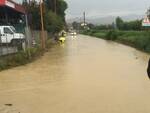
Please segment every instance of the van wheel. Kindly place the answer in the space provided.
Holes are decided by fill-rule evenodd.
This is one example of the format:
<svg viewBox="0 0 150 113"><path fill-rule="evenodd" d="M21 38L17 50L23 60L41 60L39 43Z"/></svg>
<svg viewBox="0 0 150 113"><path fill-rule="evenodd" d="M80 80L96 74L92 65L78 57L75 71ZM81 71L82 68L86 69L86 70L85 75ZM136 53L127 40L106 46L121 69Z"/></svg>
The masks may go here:
<svg viewBox="0 0 150 113"><path fill-rule="evenodd" d="M17 46L17 40L12 40L11 42L11 46Z"/></svg>

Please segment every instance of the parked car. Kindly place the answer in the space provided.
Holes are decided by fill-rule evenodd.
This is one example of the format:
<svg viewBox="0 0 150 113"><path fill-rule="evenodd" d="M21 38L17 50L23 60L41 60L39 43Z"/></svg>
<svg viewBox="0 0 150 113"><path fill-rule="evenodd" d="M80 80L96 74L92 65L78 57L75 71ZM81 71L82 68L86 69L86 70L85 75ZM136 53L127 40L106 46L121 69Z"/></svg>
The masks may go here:
<svg viewBox="0 0 150 113"><path fill-rule="evenodd" d="M24 42L25 44L25 38L24 34L20 33L17 33L14 27L12 26L0 26L0 40L1 44L7 44L15 46L21 46Z"/></svg>

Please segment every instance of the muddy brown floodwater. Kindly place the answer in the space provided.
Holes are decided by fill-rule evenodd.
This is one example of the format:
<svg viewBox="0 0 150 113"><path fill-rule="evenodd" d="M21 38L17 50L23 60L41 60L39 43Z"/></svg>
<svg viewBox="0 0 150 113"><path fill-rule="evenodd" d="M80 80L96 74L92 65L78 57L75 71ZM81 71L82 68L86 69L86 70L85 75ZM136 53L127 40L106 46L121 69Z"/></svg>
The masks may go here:
<svg viewBox="0 0 150 113"><path fill-rule="evenodd" d="M99 39L86 36L79 35L75 38L69 37L68 36L67 41L64 45L56 45L47 52L44 56L30 64L23 66L0 72L0 113L44 113L150 113L150 81L147 76L146 71L147 63L149 55L138 51L130 47L115 43L106 41Z"/></svg>

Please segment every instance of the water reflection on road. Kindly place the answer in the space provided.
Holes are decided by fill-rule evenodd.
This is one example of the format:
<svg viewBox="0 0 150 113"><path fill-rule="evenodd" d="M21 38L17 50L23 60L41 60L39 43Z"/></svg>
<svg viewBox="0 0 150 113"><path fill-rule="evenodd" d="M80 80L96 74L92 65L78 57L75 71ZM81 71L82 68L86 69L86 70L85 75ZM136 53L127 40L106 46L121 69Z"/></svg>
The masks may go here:
<svg viewBox="0 0 150 113"><path fill-rule="evenodd" d="M144 53L138 51L134 49L117 43L109 42L99 39L80 35L75 38L68 37L67 42L63 45L56 45L52 48L42 57L38 60L30 64L23 66L0 72L0 106L10 103L21 113L150 113L150 108L149 106L150 102L150 82L146 74L146 68L148 59L148 55Z"/></svg>

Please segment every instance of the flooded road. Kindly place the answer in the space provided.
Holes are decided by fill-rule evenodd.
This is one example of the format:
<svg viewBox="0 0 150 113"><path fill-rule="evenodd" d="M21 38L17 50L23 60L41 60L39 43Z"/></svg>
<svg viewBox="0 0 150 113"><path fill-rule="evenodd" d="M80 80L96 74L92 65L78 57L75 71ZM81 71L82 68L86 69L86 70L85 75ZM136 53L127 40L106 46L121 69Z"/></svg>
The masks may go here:
<svg viewBox="0 0 150 113"><path fill-rule="evenodd" d="M23 113L150 113L150 81L147 76L146 71L147 63L149 56L132 48L119 44L105 41L100 39L80 35L75 38L68 37L67 42L63 45L57 45L52 48L43 56L39 59L30 64L23 66L0 72L0 113L10 111L6 113L18 112ZM3 106L5 104L12 104L12 108L16 110L9 110Z"/></svg>

